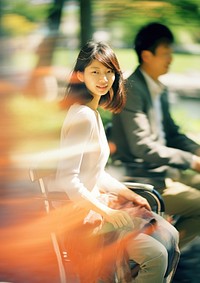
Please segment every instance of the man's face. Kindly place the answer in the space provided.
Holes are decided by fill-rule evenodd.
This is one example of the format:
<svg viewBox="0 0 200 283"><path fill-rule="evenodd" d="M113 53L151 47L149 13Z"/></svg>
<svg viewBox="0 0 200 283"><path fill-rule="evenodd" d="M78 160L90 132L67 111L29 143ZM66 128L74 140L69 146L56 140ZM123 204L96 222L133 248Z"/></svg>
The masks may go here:
<svg viewBox="0 0 200 283"><path fill-rule="evenodd" d="M154 57L155 63L155 65L160 76L161 75L167 73L169 69L169 67L172 61L172 50L171 46L167 45L161 45L157 47Z"/></svg>
<svg viewBox="0 0 200 283"><path fill-rule="evenodd" d="M167 73L169 69L169 67L172 61L172 48L171 46L166 44L163 44L158 46L154 54L150 51L145 50L144 52L143 50L143 64L142 64L144 68L151 77L153 77L153 79L157 79L159 76Z"/></svg>

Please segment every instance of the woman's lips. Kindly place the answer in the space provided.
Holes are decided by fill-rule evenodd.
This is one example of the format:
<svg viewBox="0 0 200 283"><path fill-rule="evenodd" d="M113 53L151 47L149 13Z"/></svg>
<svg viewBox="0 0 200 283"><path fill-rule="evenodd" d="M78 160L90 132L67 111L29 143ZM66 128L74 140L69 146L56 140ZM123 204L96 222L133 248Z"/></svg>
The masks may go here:
<svg viewBox="0 0 200 283"><path fill-rule="evenodd" d="M97 86L98 89L104 90L109 86L107 85L103 86Z"/></svg>

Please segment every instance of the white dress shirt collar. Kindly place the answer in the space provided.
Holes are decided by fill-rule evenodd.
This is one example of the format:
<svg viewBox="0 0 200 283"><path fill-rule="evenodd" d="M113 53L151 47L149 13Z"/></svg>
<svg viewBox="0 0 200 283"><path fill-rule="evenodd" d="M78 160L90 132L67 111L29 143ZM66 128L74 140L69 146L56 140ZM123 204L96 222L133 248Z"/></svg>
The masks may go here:
<svg viewBox="0 0 200 283"><path fill-rule="evenodd" d="M164 91L165 87L161 82L157 82L150 77L144 70L140 69L140 70L142 73L145 79L149 90L151 95L152 99L158 96L159 95Z"/></svg>
<svg viewBox="0 0 200 283"><path fill-rule="evenodd" d="M165 134L162 122L163 118L163 114L161 108L160 96L163 92L165 88L165 87L161 82L157 82L152 79L146 72L141 69L140 69L144 77L151 96L153 107L155 111L154 110L155 123L156 127L154 128L155 132L157 132L159 142L164 145L165 143L166 145Z"/></svg>

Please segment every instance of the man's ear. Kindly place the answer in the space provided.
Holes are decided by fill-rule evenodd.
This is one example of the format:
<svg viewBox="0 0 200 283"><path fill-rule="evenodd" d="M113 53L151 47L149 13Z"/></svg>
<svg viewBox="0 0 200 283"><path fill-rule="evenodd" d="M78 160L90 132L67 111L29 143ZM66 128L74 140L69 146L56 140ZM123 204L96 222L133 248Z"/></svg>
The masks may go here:
<svg viewBox="0 0 200 283"><path fill-rule="evenodd" d="M152 55L151 51L147 50L143 50L141 54L142 60L144 62L148 62Z"/></svg>
<svg viewBox="0 0 200 283"><path fill-rule="evenodd" d="M84 77L83 72L78 71L77 74L77 78L82 82L84 82Z"/></svg>

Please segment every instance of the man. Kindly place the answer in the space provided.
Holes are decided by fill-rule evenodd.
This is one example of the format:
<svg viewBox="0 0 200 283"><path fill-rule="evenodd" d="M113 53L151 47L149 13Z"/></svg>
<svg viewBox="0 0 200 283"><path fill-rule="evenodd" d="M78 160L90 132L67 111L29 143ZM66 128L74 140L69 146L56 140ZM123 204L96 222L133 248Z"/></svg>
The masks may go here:
<svg viewBox="0 0 200 283"><path fill-rule="evenodd" d="M167 88L159 80L159 76L167 73L172 59L172 46L174 39L172 32L165 26L159 23L150 23L142 28L137 34L134 42L139 64L137 68L127 81L127 102L123 111L119 114L113 116L113 123L111 139L116 145L117 150L113 157L114 160L120 160L125 166L127 170L126 174L132 177L132 180L150 183L154 185L161 193L165 202L167 214L180 216L176 226L180 233L180 247L182 247L200 233L200 146L185 135L181 133L170 114Z"/></svg>

